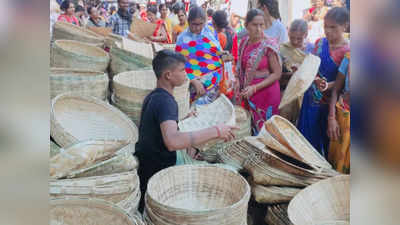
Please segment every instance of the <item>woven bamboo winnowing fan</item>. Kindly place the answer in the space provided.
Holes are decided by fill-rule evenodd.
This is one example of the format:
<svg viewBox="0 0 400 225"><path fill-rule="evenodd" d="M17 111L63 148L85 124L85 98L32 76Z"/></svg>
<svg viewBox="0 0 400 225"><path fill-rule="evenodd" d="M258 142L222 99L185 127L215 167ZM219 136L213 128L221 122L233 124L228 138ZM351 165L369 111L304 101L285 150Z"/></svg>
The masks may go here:
<svg viewBox="0 0 400 225"><path fill-rule="evenodd" d="M301 157L300 161L302 161L306 163L315 169L321 171L323 170L328 171L332 170L332 167L327 160L324 159L318 152L304 137L291 122L280 116L274 115L267 121L265 125L267 131L275 137L278 141L289 149L294 152Z"/></svg>
<svg viewBox="0 0 400 225"><path fill-rule="evenodd" d="M82 42L94 44L97 46L101 46L104 42L104 37L95 32L92 31L73 24L61 21L57 21L54 25L53 39L56 40L74 40Z"/></svg>
<svg viewBox="0 0 400 225"><path fill-rule="evenodd" d="M132 18L131 33L132 33L140 37L141 38L148 37L152 36L157 26L158 25L148 22L147 22L137 18Z"/></svg>
<svg viewBox="0 0 400 225"><path fill-rule="evenodd" d="M144 223L137 217L132 217L117 205L99 199L83 198L56 198L50 200L49 209L50 218L49 225L70 225L74 224L87 225L111 225L109 224L118 225L143 225Z"/></svg>
<svg viewBox="0 0 400 225"><path fill-rule="evenodd" d="M138 129L128 117L116 108L101 100L90 96L84 96L79 94L65 93L58 96L52 100L51 115L51 135L58 144L64 148L81 141L90 140L109 140L128 141L128 145L123 149L129 149L129 151L134 152L134 146L138 138Z"/></svg>
<svg viewBox="0 0 400 225"><path fill-rule="evenodd" d="M112 28L102 27L88 26L87 29L93 31L95 33L104 37L108 37L112 32Z"/></svg>
<svg viewBox="0 0 400 225"><path fill-rule="evenodd" d="M235 126L236 122L235 113L234 107L230 101L225 95L221 94L222 95L210 104L197 106L197 117L191 117L186 119L179 122L178 126L182 132L187 132L196 131L211 127L221 123L225 123L227 125ZM217 141L211 141L202 146L196 146L202 151L207 151L212 146L219 142Z"/></svg>
<svg viewBox="0 0 400 225"><path fill-rule="evenodd" d="M325 224L328 222L336 222L345 221L349 222L350 218L350 175L343 175L323 180L308 187L298 193L291 201L288 208L288 214L290 219L293 224L298 225L321 224Z"/></svg>
<svg viewBox="0 0 400 225"><path fill-rule="evenodd" d="M111 158L117 151L129 143L126 141L114 141L99 140L95 141L85 141L74 145L61 151L61 152L50 159L50 177L55 178L62 178L67 176L70 172L84 168L89 167L94 164L101 161Z"/></svg>
<svg viewBox="0 0 400 225"><path fill-rule="evenodd" d="M319 67L321 61L319 57L310 54L305 57L303 62L298 69L293 75L289 81L279 106L280 109L294 100L302 96L306 90L310 87L316 76L318 71Z"/></svg>

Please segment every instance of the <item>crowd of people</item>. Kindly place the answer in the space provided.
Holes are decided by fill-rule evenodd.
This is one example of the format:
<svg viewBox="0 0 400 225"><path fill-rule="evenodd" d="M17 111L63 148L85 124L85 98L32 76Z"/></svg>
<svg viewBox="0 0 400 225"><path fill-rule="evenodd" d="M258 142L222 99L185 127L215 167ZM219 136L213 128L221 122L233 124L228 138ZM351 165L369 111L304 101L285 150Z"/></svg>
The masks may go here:
<svg viewBox="0 0 400 225"><path fill-rule="evenodd" d="M133 17L158 25L149 41L176 44L175 51L165 50L158 53L153 61L153 68L158 79L157 88L144 101L136 153L143 167L139 167L142 189L153 174L162 169L174 165L176 160L175 150L187 149L191 156L197 158L198 154L192 147L216 138L232 140L234 128L223 124L201 131L184 133L178 131L177 105L172 96L173 88L183 83L186 78L190 80L191 103L197 105L210 104L222 93L226 94L235 105L239 105L248 110L252 118L253 135L257 135L264 124L272 115L280 115L292 122L319 153L326 158L341 172L349 172L350 122L350 84L350 59L349 36L349 12L342 1L329 1L329 7L321 0L312 0L312 7L304 12L304 18L293 20L288 28L282 23L277 0L258 0L257 8L249 10L245 18L219 10L192 5L188 8L185 2L162 4L137 5L125 0L118 0L118 9L105 14L96 6L88 6L83 14L81 9L69 0L65 0L61 5L62 14L57 19L78 25L111 27L114 33L128 38ZM288 82L308 54L314 54L322 60L313 83L300 99L281 110L278 107ZM228 63L232 64L232 78L227 79L224 75ZM227 82L232 88L220 89ZM85 13L89 16L88 22L84 22Z"/></svg>

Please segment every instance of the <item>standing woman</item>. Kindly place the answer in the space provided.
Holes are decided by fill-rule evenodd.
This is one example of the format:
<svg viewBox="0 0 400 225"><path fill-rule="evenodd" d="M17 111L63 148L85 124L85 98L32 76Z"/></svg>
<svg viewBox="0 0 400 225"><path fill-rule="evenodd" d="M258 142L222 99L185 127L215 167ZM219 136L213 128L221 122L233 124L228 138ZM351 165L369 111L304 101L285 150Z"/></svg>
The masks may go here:
<svg viewBox="0 0 400 225"><path fill-rule="evenodd" d="M311 53L314 48L312 44L305 41L307 36L308 26L306 21L302 19L296 19L291 23L289 31L289 42L280 45L280 55L282 58L283 63L283 67L282 76L280 80L281 93L284 92L289 81L294 73L302 63L307 54ZM296 125L300 111L301 106L302 102L302 97L299 97L296 101L292 101L291 103L280 109L280 115L290 121Z"/></svg>
<svg viewBox="0 0 400 225"><path fill-rule="evenodd" d="M328 157L328 150L329 140L327 133L328 105L330 101L331 93L333 87L338 73L338 69L346 53L349 52L349 43L344 39L343 34L349 24L349 11L345 8L335 7L328 11L324 19L324 30L326 37L318 40L315 45L314 54L320 57L321 61L317 77L311 87L305 92L298 123L298 128L304 136L324 157Z"/></svg>
<svg viewBox="0 0 400 225"><path fill-rule="evenodd" d="M172 40L171 36L172 32L172 28L171 23L167 23L168 19L168 9L166 5L167 4L160 4L159 7L160 19L164 25L167 32L171 40L170 44L171 42L172 44Z"/></svg>
<svg viewBox="0 0 400 225"><path fill-rule="evenodd" d="M73 2L69 0L64 0L60 6L60 8L64 13L59 16L57 20L73 24L79 26L79 22L75 15L75 6Z"/></svg>
<svg viewBox="0 0 400 225"><path fill-rule="evenodd" d="M279 53L279 46L275 39L267 37L264 33L265 24L264 23L264 13L258 9L252 9L247 13L245 25L249 35L242 39L239 48L239 60L237 65L239 77L236 79L240 81L236 87L236 95L238 103L240 103L251 112L252 116L254 134L258 133L267 119L273 115L279 114L278 107L280 103L280 90L279 81L282 72L282 68Z"/></svg>
<svg viewBox="0 0 400 225"><path fill-rule="evenodd" d="M150 6L147 10L147 19L152 23L157 24L157 26L155 30L154 31L153 36L149 37L150 41L164 43L172 43L172 41L168 33L167 32L166 27L163 20L162 19L158 19L156 15L157 15L157 10L156 6Z"/></svg>
<svg viewBox="0 0 400 225"><path fill-rule="evenodd" d="M207 20L206 15L202 8L198 6L193 6L190 10L188 18L189 28L187 29L178 36L175 50L185 56L188 61L185 65L187 74L191 85L191 101L197 104L208 104L214 101L219 96L219 84L221 79L222 65L221 53L222 49L215 35L214 29L210 26L206 25Z"/></svg>

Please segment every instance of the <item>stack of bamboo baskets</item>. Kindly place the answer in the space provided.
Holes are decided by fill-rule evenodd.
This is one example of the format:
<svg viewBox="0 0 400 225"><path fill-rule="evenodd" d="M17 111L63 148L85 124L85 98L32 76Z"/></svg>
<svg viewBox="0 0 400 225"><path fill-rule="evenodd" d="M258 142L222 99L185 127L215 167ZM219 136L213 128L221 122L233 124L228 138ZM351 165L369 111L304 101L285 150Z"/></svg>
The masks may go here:
<svg viewBox="0 0 400 225"><path fill-rule="evenodd" d="M263 204L272 204L287 203L303 188L324 179L338 175L331 167L329 163L316 151L289 121L279 116L273 116L264 126L257 137L248 137L235 143L230 147L220 152L220 158L226 163L243 169L250 174L249 181L252 187L252 193L256 201Z"/></svg>
<svg viewBox="0 0 400 225"><path fill-rule="evenodd" d="M244 178L238 174L229 170L209 165L186 165L171 167L163 170L153 176L149 181L145 199L146 204L144 216L148 225L158 225L185 224L189 225L202 224L235 225L243 225L247 224L246 218L249 198L250 198L250 187Z"/></svg>
<svg viewBox="0 0 400 225"><path fill-rule="evenodd" d="M132 71L120 73L113 78L113 87L112 104L114 105L131 118L134 123L139 127L142 106L144 99L151 91L155 89L157 80L153 70L146 70L142 71ZM189 112L190 98L189 87L189 83L187 80L182 86L174 88L174 97L178 104L179 114L179 119L185 118Z"/></svg>

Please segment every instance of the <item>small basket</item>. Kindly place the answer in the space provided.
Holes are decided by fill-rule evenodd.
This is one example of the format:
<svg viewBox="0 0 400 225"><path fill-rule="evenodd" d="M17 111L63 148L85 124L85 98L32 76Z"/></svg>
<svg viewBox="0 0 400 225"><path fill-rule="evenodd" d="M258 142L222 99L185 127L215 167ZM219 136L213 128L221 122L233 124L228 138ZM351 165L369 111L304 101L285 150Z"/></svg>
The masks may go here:
<svg viewBox="0 0 400 225"><path fill-rule="evenodd" d="M90 96L83 96L75 94L67 93L58 96L52 100L51 115L51 135L58 144L62 147L66 147L78 142L86 140L123 140L128 142L129 151L134 152L134 146L138 138L138 129L129 118L116 108L101 100Z"/></svg>
<svg viewBox="0 0 400 225"><path fill-rule="evenodd" d="M50 63L51 67L55 67L77 69L82 69L96 71L104 71L107 69L110 59L109 54L100 48L91 45L86 43L76 41L68 40L58 40L53 43L51 54L51 61Z"/></svg>
<svg viewBox="0 0 400 225"><path fill-rule="evenodd" d="M107 92L109 79L107 75L103 72L92 71L84 70L79 70L64 68L50 68L50 96L52 100L55 97L60 94L68 92L73 92L84 95L89 95L104 100L106 99Z"/></svg>
<svg viewBox="0 0 400 225"><path fill-rule="evenodd" d="M117 205L99 199L83 198L55 198L50 200L50 225L71 224L80 224L111 225L109 224L118 225L143 225L143 221L141 221L139 217L135 216L132 217Z"/></svg>
<svg viewBox="0 0 400 225"><path fill-rule="evenodd" d="M290 219L294 225L323 224L325 224L330 221L342 223L342 221L349 222L350 220L350 175L343 175L323 180L306 188L297 194L291 201L288 208L288 214Z"/></svg>

